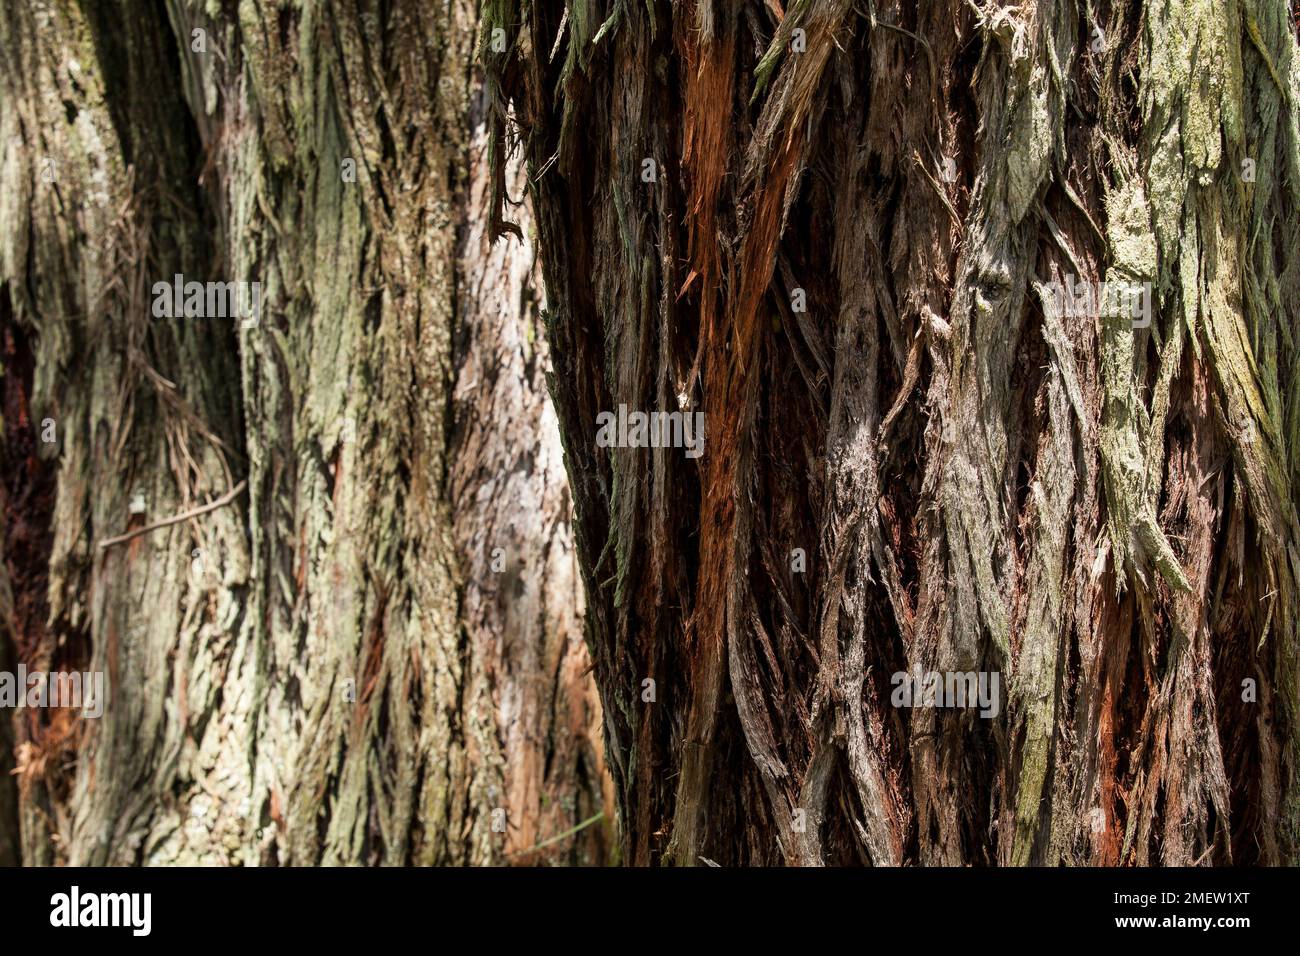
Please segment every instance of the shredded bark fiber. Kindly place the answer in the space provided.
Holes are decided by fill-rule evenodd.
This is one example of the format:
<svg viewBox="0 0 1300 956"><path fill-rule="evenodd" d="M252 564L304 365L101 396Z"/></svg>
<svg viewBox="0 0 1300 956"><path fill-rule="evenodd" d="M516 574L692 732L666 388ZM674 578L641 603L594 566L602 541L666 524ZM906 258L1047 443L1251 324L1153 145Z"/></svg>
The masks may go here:
<svg viewBox="0 0 1300 956"><path fill-rule="evenodd" d="M753 0L697 0L676 4L492 0L481 32L498 163L517 141L527 161L546 285L555 400L575 504L576 538L588 595L587 633L603 703L625 855L633 863L1105 864L1296 863L1299 843L1296 493L1300 455L1296 314L1300 306L1300 50L1285 2L1184 0L1132 3L800 0L785 10ZM618 406L704 411L707 449L697 462L672 449L596 448L595 415ZM890 706L891 674L910 670L999 672L1006 697L999 714ZM1151 319L1060 316L1050 290L1064 282L1151 285ZM500 205L487 214L501 231L511 217Z"/></svg>

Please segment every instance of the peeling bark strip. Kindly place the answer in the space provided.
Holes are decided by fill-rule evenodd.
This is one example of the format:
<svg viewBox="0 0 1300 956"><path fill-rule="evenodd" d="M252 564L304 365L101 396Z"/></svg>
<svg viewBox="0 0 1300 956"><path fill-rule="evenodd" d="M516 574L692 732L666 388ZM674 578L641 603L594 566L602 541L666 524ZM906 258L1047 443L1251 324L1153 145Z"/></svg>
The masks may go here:
<svg viewBox="0 0 1300 956"><path fill-rule="evenodd" d="M802 0L787 7L750 0L649 3L494 0L484 6L482 41L497 168L490 220L495 234L512 230L503 173L516 137L528 166L546 285L553 393L574 497L575 533L626 860L645 863L1203 864L1300 863L1297 483L1300 479L1300 259L1300 51L1284 0L999 3ZM596 419L621 407L705 414L708 446L698 462L661 448L598 447ZM961 709L891 707L890 673L999 673L1006 701L992 720ZM1150 323L1122 314L1062 315L1052 291L1068 283L1152 289Z"/></svg>
<svg viewBox="0 0 1300 956"><path fill-rule="evenodd" d="M490 246L468 211L486 207L491 173L520 194L520 172L489 166L471 59L478 26L472 5L404 2L83 4L54 0L6 5L0 21L0 335L4 362L0 508L0 666L107 671L107 711L94 723L57 708L14 724L18 776L0 761L0 856L36 864L601 862L607 858L606 801L599 714L578 622L581 608L556 425L542 398L546 361L532 243ZM178 276L252 283L262 303L257 322L153 313L153 288ZM56 423L53 443L39 437L44 419Z"/></svg>

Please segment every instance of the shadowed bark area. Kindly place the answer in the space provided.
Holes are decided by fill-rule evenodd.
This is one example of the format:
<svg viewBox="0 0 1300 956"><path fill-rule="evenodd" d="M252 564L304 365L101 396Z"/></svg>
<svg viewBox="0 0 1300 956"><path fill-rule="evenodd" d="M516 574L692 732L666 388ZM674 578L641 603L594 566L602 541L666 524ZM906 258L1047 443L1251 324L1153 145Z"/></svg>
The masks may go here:
<svg viewBox="0 0 1300 956"><path fill-rule="evenodd" d="M1300 208L1300 67L1293 21L1283 0L991 3L701 0L677 4L490 0L481 37L495 142L494 232L505 234L513 218L504 165L517 147L527 163L546 287L553 392L572 490L588 623L627 860L640 864L1276 864L1298 862L1297 484L1300 449L1296 329ZM597 447L597 415L618 409L704 412L707 443L698 461L676 448ZM998 711L894 705L897 672L998 674ZM1062 310L1059 287L1150 287L1149 324L1108 309Z"/></svg>
<svg viewBox="0 0 1300 956"><path fill-rule="evenodd" d="M489 178L471 58L477 27L472 4L356 3L215 5L177 0L163 4L17 4L0 16L0 225L0 290L4 340L4 637L29 668L107 670L107 707L98 721L65 709L28 709L15 718L22 859L28 863L374 864L600 862L607 858L608 822L549 843L606 807L598 709L588 670L556 427L541 398L546 352L533 333L539 302L531 243L492 247L470 226L469 207ZM154 283L184 280L261 283L259 318L154 318ZM115 544L107 540L231 495L220 507ZM39 422L56 419L58 444L38 445ZM492 566L493 548L509 555L504 572ZM13 830L0 815L0 854Z"/></svg>
<svg viewBox="0 0 1300 956"><path fill-rule="evenodd" d="M155 276L201 273L210 251L200 194L189 172L197 137L183 105L174 95L179 73L173 39L146 18L117 18L104 5L10 5L0 17L0 136L6 144L0 182L0 279L7 299L5 339L25 342L33 358L27 417L5 418L7 455L37 441L53 493L28 497L24 520L51 529L41 549L11 550L12 523L6 531L6 562L23 562L7 580L17 608L39 609L4 621L21 661L31 670L83 669L103 672L111 706L93 723L69 708L30 708L14 716L24 862L104 863L145 858L188 821L186 790L200 791L191 753L208 728L225 656L223 635L238 628L243 609L238 591L248 555L240 516L232 509L215 510L204 523L205 548L220 559L230 585L202 601L188 574L196 528L183 522L106 549L99 542L222 495L238 480L242 457L234 343L229 329L208 322L152 323L149 287Z"/></svg>
<svg viewBox="0 0 1300 956"><path fill-rule="evenodd" d="M0 346L0 383L4 429L0 451L0 547L5 558L0 576L0 620L6 623L0 631L0 672L14 673L19 659L15 635L39 632L46 616L44 556L49 552L53 485L49 454L42 455L41 424L32 420L31 400L35 361L25 336L12 323L10 302L0 293L0 321L6 322ZM19 795L15 769L15 722L0 719L0 866L14 866L21 862Z"/></svg>

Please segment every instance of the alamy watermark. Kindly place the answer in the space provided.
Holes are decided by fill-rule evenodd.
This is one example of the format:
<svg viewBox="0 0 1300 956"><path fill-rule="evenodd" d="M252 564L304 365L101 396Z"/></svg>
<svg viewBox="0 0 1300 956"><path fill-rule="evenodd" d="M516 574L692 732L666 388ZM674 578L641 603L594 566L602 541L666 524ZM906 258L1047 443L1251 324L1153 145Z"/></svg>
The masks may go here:
<svg viewBox="0 0 1300 956"><path fill-rule="evenodd" d="M154 318L240 318L244 328L253 328L259 325L262 311L261 283L257 281L208 282L186 281L184 275L176 274L171 283L160 281L154 284L152 290L154 298L152 310Z"/></svg>
<svg viewBox="0 0 1300 956"><path fill-rule="evenodd" d="M74 884L67 893L56 893L51 898L50 926L58 928L97 927L123 927L131 929L133 935L138 937L151 935L151 892L116 893L98 892L83 892Z"/></svg>
<svg viewBox="0 0 1300 956"><path fill-rule="evenodd" d="M105 696L103 671L77 672L60 672L28 671L25 664L19 663L17 673L0 670L0 709L28 707L65 707L82 709L82 716L93 719L103 716Z"/></svg>
<svg viewBox="0 0 1300 956"><path fill-rule="evenodd" d="M1151 324L1152 304L1151 283L1104 282L1098 283L1079 281L1074 275L1065 275L1064 282L1054 281L1047 285L1050 301L1057 315L1068 317L1126 316L1131 318L1133 328L1146 328Z"/></svg>
<svg viewBox="0 0 1300 956"><path fill-rule="evenodd" d="M900 671L892 674L891 683L894 688L890 701L894 707L968 708L979 706L981 718L994 718L1000 713L1000 673L995 671L942 672L938 671L923 672L917 666L912 672Z"/></svg>
<svg viewBox="0 0 1300 956"><path fill-rule="evenodd" d="M657 412L628 411L628 405L620 404L617 413L608 411L600 412L596 418L597 429L596 444L598 448L685 448L685 458L698 459L704 452L704 412Z"/></svg>

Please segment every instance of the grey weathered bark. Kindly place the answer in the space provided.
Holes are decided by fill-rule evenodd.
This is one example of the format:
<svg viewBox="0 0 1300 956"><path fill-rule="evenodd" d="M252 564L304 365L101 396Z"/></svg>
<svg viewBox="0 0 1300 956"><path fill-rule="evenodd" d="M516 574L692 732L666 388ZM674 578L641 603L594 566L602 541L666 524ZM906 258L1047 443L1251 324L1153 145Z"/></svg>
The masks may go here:
<svg viewBox="0 0 1300 956"><path fill-rule="evenodd" d="M6 473L6 632L29 667L85 666L109 672L105 717L81 721L69 711L25 712L17 726L23 859L30 863L473 863L604 859L607 827L592 826L535 854L524 851L603 809L598 713L586 667L556 432L540 395L546 352L531 333L539 305L530 243L490 249L467 216L489 168L476 148L473 6L334 2L299 6L239 5L236 20L213 19L208 4L178 0L148 8L130 4L11 4L0 19L0 134L4 137L0 254L4 334L33 355L29 368L6 352L5 380L32 412L5 419L7 461L28 461L28 475ZM179 273L188 279L261 282L261 321L152 318L151 285ZM106 548L102 541L226 495L248 483L230 504ZM51 540L44 553L11 549L16 509ZM27 435L46 416L57 421L59 442L34 456ZM494 571L493 548L506 556L507 572Z"/></svg>
<svg viewBox="0 0 1300 956"><path fill-rule="evenodd" d="M500 157L517 134L527 160L547 289L554 397L567 453L592 648L627 855L635 863L1279 863L1300 861L1296 491L1300 473L1300 355L1294 343L1300 288L1300 59L1284 0L991 3L703 0L671 5L495 0L486 7L483 43ZM999 672L1007 698L993 720L962 710L891 707L891 674L914 670ZM706 453L596 447L596 416L621 404L644 411L701 410L706 416ZM1048 289L1065 281L1152 284L1151 327L1111 314L1064 318Z"/></svg>

